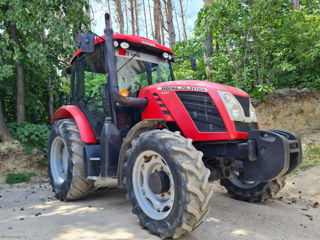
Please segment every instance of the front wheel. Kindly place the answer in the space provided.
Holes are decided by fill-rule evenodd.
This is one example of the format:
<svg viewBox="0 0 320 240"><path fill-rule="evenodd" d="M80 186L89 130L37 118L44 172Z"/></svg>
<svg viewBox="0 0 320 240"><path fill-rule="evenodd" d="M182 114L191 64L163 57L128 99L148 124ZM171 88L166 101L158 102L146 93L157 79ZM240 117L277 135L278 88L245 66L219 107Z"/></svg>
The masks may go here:
<svg viewBox="0 0 320 240"><path fill-rule="evenodd" d="M167 130L153 130L140 134L142 135L132 141L132 146L127 152L127 161L124 166L126 173L126 179L128 192L127 196L131 202L133 207L132 212L137 215L140 220L140 224L161 237L162 239L171 237L177 238L186 233L190 232L200 225L209 209L209 201L212 195L212 191L208 183L210 172L204 165L202 161L202 153L196 150L192 145L192 141L181 136L179 132L174 133Z"/></svg>
<svg viewBox="0 0 320 240"><path fill-rule="evenodd" d="M243 178L241 173L235 172L228 178L220 180L220 184L225 187L230 195L236 199L251 202L262 202L275 196L285 185L286 177L283 176L279 178L272 181L265 182L251 181L245 181Z"/></svg>

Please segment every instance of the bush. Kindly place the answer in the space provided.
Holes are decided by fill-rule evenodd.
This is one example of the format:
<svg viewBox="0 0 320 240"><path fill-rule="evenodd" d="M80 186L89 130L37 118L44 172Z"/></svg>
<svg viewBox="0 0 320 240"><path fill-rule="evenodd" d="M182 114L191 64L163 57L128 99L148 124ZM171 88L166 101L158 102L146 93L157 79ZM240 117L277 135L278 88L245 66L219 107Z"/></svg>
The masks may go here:
<svg viewBox="0 0 320 240"><path fill-rule="evenodd" d="M299 168L302 170L305 170L313 167L319 164L320 164L320 145L314 141L311 143L307 144L307 147L305 152L305 156L303 157L303 161Z"/></svg>
<svg viewBox="0 0 320 240"><path fill-rule="evenodd" d="M27 182L29 181L31 177L36 176L36 174L34 173L20 173L14 174L16 173L11 173L9 174L8 174L6 178L6 182L7 184L11 184Z"/></svg>
<svg viewBox="0 0 320 240"><path fill-rule="evenodd" d="M20 123L12 122L14 123L9 123L7 124L8 128L12 135L14 139L19 141L23 144L24 148L24 151L26 154L31 153L32 149L36 147L40 150L46 152L47 148L47 143L49 135L50 130L48 126L45 124L33 124L26 122Z"/></svg>

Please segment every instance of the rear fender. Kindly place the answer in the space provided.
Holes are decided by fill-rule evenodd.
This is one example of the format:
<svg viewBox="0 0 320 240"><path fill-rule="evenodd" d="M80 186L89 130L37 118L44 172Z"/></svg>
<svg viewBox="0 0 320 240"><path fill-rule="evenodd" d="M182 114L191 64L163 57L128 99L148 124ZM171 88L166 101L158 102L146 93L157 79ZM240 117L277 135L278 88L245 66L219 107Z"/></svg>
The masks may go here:
<svg viewBox="0 0 320 240"><path fill-rule="evenodd" d="M73 105L67 105L62 107L57 110L52 118L51 122L52 124L56 121L62 119L74 119L78 127L82 141L87 144L96 144L97 142L92 129L88 120L82 111L77 107Z"/></svg>

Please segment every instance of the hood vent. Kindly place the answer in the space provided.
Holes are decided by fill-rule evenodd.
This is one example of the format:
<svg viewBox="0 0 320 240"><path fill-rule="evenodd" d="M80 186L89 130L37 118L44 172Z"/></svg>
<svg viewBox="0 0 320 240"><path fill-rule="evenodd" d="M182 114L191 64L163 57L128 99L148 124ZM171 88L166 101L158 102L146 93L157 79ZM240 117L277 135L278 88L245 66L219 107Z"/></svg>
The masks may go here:
<svg viewBox="0 0 320 240"><path fill-rule="evenodd" d="M210 97L207 93L199 92L184 92L180 91L175 93L177 94L193 121L197 128L201 132L227 132L226 128L220 114L214 103Z"/></svg>

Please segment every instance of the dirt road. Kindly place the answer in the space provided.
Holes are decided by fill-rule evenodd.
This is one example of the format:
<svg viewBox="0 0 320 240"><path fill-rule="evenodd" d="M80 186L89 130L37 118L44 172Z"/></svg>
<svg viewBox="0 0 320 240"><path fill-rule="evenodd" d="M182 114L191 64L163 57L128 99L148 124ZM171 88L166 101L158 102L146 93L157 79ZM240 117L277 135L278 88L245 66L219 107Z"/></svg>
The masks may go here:
<svg viewBox="0 0 320 240"><path fill-rule="evenodd" d="M62 202L55 199L48 182L38 182L39 178L30 183L11 186L4 184L0 185L0 239L33 239L71 240L86 239L94 239L98 240L107 239L160 239L140 227L136 216L131 213L131 206L125 197L125 192L114 188L114 183L109 184L109 188L99 190L82 200L74 202ZM320 208L319 204L320 200L320 166L308 170L289 177L286 187L275 199L263 204L252 204L235 200L228 197L225 190L216 183L212 184L215 193L210 203L211 211L202 225L192 233L182 238L187 240L204 239L263 239L311 239L320 239Z"/></svg>

